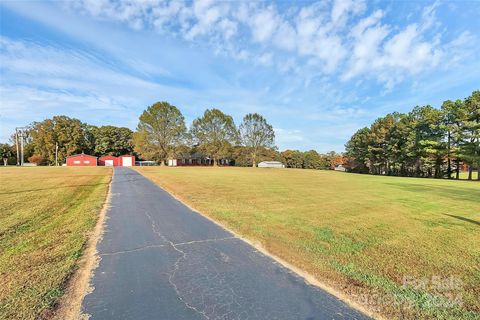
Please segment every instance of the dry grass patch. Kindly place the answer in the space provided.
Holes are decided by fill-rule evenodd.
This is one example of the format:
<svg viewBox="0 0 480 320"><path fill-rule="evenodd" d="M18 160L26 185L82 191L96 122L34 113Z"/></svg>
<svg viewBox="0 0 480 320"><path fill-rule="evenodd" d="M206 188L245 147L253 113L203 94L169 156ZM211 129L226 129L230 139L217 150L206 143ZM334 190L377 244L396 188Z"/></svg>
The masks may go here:
<svg viewBox="0 0 480 320"><path fill-rule="evenodd" d="M76 261L81 255L89 232L94 226L99 212L104 202L111 174L111 169L99 168L35 167L37 168L0 168L0 245L0 319L35 319L48 317L52 307L63 292L67 280L74 270Z"/></svg>
<svg viewBox="0 0 480 320"><path fill-rule="evenodd" d="M480 184L476 182L357 175L326 171L282 169L220 168L177 168L137 167L137 170L197 209L251 240L260 241L269 251L292 264L305 270L329 285L348 294L371 310L376 310L390 318L457 319L478 319L480 315Z"/></svg>

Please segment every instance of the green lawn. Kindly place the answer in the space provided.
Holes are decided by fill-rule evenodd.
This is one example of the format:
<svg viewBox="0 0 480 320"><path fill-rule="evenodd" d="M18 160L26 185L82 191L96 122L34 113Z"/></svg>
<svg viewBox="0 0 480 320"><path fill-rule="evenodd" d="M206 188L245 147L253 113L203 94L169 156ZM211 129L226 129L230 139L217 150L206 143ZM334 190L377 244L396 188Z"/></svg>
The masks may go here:
<svg viewBox="0 0 480 320"><path fill-rule="evenodd" d="M190 205L249 239L258 241L272 253L312 274L321 281L347 294L359 303L390 318L457 319L480 319L480 183L476 182L373 176L324 171L285 169L217 168L180 167L176 168L137 167L137 170Z"/></svg>
<svg viewBox="0 0 480 320"><path fill-rule="evenodd" d="M63 291L66 281L74 270L76 261L80 257L89 231L94 227L98 214L105 200L112 169L99 168L34 167L36 168L0 168L0 299L0 319L35 319L47 317L50 309Z"/></svg>

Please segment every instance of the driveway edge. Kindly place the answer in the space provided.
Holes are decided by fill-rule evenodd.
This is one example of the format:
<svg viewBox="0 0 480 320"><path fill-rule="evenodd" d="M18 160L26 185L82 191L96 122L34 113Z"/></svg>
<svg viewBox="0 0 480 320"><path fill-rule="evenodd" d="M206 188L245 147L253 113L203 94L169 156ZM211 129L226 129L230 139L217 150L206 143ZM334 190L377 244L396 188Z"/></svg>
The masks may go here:
<svg viewBox="0 0 480 320"><path fill-rule="evenodd" d="M90 316L81 314L81 307L84 297L95 289L91 285L91 280L94 274L94 270L98 267L100 260L97 250L97 244L102 239L106 220L106 213L110 207L111 195L111 187L114 173L113 168L111 174L103 207L100 211L95 227L88 236L88 239L81 258L77 262L77 268L69 280L64 294L60 299L52 319L56 320L75 319L88 319Z"/></svg>

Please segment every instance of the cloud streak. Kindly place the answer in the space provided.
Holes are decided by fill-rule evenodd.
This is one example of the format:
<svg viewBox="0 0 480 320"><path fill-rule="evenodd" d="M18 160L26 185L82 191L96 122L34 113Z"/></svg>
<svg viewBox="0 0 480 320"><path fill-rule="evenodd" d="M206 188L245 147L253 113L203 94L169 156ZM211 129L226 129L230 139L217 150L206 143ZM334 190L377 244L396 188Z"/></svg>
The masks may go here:
<svg viewBox="0 0 480 320"><path fill-rule="evenodd" d="M317 73L328 75L339 73L344 81L366 77L374 79L390 90L404 79L439 67L441 61L454 61L460 50L466 49L458 40L442 42L442 32L438 30L440 23L436 18L437 2L425 7L417 21L404 26L388 24L384 20L386 15L384 11L369 9L365 1L337 0L300 5L292 4L289 8L281 10L272 2L247 2L243 3L207 0L188 2L174 0L144 1L80 0L73 3L74 8L99 19L106 19L124 23L136 30L151 29L190 41L208 41L220 53L225 53L234 58L284 69L285 54L296 54L295 67L302 69L315 69ZM459 37L474 37L469 32Z"/></svg>

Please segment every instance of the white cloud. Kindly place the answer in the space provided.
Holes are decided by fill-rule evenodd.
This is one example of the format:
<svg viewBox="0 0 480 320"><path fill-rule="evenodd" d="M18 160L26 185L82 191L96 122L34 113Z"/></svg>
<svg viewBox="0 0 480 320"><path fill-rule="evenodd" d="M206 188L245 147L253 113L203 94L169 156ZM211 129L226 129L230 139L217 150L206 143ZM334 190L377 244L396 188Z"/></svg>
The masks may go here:
<svg viewBox="0 0 480 320"><path fill-rule="evenodd" d="M275 139L277 144L286 145L288 145L292 143L304 141L305 139L304 135L303 134L300 130L294 129L293 129L274 128L275 135Z"/></svg>
<svg viewBox="0 0 480 320"><path fill-rule="evenodd" d="M279 20L273 7L269 7L264 9L258 9L248 20L251 27L252 37L254 42L258 42L262 43L270 40L272 36L276 30L278 26Z"/></svg>
<svg viewBox="0 0 480 320"><path fill-rule="evenodd" d="M453 42L447 45L441 43L441 32L434 32L440 25L436 18L436 11L440 4L438 2L425 6L417 22L413 22L403 27L384 23L385 11L375 10L366 17L367 7L365 1L349 0L335 0L296 6L292 5L290 9L281 11L273 4L265 3L243 3L208 0L197 0L190 2L176 0L140 1L82 0L75 3L75 7L101 19L111 19L126 23L135 29L150 27L166 33L179 35L188 41L203 39L212 44L215 52L228 54L237 59L244 60L252 59L254 64L271 65L279 53L294 54L303 59L294 59L298 63L302 63L324 74L339 74L345 80L361 77L373 78L384 84L388 90L406 77L437 68L442 60L459 61L460 53ZM459 46L464 45L460 40L455 42ZM286 67L279 67L280 72ZM267 48L269 53L264 53Z"/></svg>
<svg viewBox="0 0 480 320"><path fill-rule="evenodd" d="M356 77L363 76L376 79L384 84L387 90L391 90L393 86L402 81L406 77L429 71L440 67L442 61L446 62L454 58L458 51L454 49L462 46L464 50L466 45L462 41L454 43L441 43L442 34L437 32L429 36L428 32L433 30L437 24L435 14L438 3L434 4L425 8L422 13L422 18L419 22L409 24L402 28L398 28L382 23L383 11L376 11L368 17L361 20L354 26L350 34L353 40L353 53L348 60L347 68L342 77L345 81Z"/></svg>
<svg viewBox="0 0 480 320"><path fill-rule="evenodd" d="M267 66L271 65L273 61L272 62L273 57L272 53L266 52L268 53L261 54L261 55L257 57L255 62L258 64Z"/></svg>
<svg viewBox="0 0 480 320"><path fill-rule="evenodd" d="M70 7L102 20L110 20L126 24L135 30L149 28L172 37L179 37L196 43L207 42L215 53L230 56L236 59L269 66L275 61L285 60L285 56L295 57L296 66L292 70L305 69L298 74L313 73L340 77L345 80L374 79L389 89L406 78L442 67L450 67L468 55L465 42L461 43L468 34L458 35L459 41L444 42L444 29L436 17L436 12L441 5L438 1L425 6L418 16L413 15L408 25L386 23L388 10L371 10L376 4L352 0L328 0L305 4L299 3L279 7L273 2L236 2L209 0L149 0L135 1L93 0L78 0ZM286 69L279 63L275 63L281 73ZM267 51L272 55L269 59L261 56Z"/></svg>
<svg viewBox="0 0 480 320"><path fill-rule="evenodd" d="M366 8L365 2L362 0L335 0L333 6L331 13L331 19L333 23L339 23L343 24L347 18L349 14L356 15L364 12Z"/></svg>

